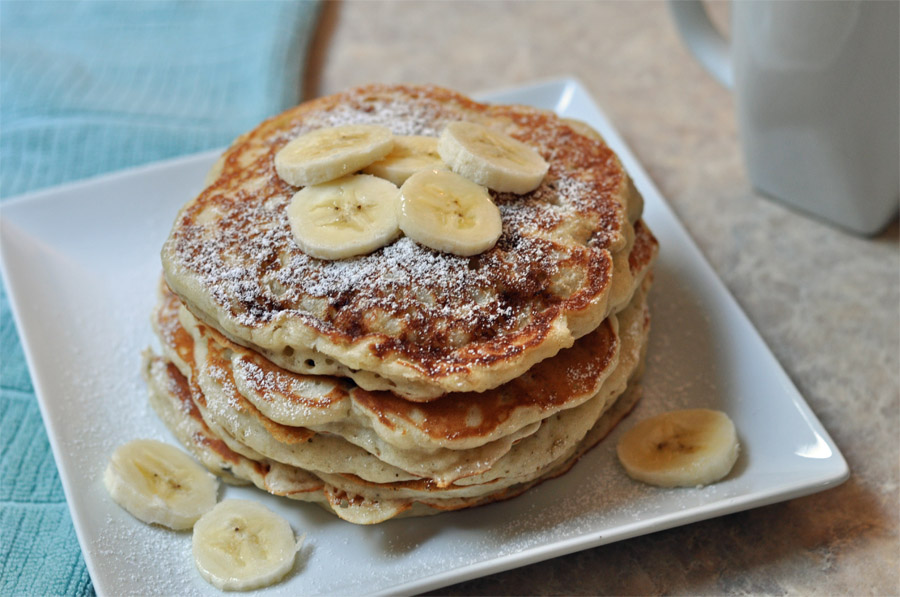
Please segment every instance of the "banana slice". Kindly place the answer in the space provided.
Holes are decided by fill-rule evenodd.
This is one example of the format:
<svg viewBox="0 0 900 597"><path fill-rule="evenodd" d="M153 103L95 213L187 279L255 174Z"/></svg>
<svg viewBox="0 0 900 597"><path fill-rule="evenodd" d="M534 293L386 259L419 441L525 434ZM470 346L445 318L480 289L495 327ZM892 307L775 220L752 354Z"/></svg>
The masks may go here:
<svg viewBox="0 0 900 597"><path fill-rule="evenodd" d="M305 187L294 195L287 209L288 218L295 240L303 251L309 255L323 259L339 259L368 253L391 242L399 235L398 216L399 189L392 182L370 175L352 175L325 183Z"/></svg>
<svg viewBox="0 0 900 597"><path fill-rule="evenodd" d="M425 170L412 175L400 188L400 205L399 224L402 231L415 241L430 248L463 256L471 256L482 252L494 246L502 231L500 212L485 188L455 173L445 170Z"/></svg>
<svg viewBox="0 0 900 597"><path fill-rule="evenodd" d="M104 483L113 500L142 522L159 524L177 530L189 529L206 512L215 507L219 480L181 450L162 442L144 439L131 441L117 448L113 454L104 475Z"/></svg>
<svg viewBox="0 0 900 597"><path fill-rule="evenodd" d="M537 188L548 171L549 165L537 152L525 143L476 123L466 122L454 122L447 125L441 133L438 144L438 151L444 162L455 172L477 183L499 192L527 193Z"/></svg>
<svg viewBox="0 0 900 597"><path fill-rule="evenodd" d="M731 470L738 457L739 445L734 424L726 414L720 411L704 409L692 409L668 412L640 422L622 436L617 446L618 457L629 476L637 480L663 487L682 487L701 486L715 482L725 477Z"/></svg>
<svg viewBox="0 0 900 597"><path fill-rule="evenodd" d="M395 136L393 149L386 157L364 168L363 172L384 178L399 186L403 184L411 175L419 171L429 169L444 169L444 164L437 150L438 141L436 137L420 136Z"/></svg>
<svg viewBox="0 0 900 597"><path fill-rule="evenodd" d="M345 125L314 130L292 140L276 153L274 160L276 171L281 179L294 186L304 186L322 183L353 173L387 155L393 147L393 135L389 128L375 125Z"/></svg>
<svg viewBox="0 0 900 597"><path fill-rule="evenodd" d="M229 499L223 501L201 518L194 526L192 541L192 550L195 564L201 576L208 582L221 590L248 590L268 586L282 579L292 569L296 554L300 548L288 521L259 503L246 500Z"/></svg>

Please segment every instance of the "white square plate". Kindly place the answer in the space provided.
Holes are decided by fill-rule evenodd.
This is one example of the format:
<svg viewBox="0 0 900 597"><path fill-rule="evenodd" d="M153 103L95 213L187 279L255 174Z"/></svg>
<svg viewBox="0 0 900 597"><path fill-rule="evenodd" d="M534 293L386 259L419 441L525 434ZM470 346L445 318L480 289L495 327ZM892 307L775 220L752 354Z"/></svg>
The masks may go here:
<svg viewBox="0 0 900 597"><path fill-rule="evenodd" d="M562 477L545 483L512 501L421 519L395 520L369 528L347 524L316 507L270 496L254 489L226 487L225 496L258 499L288 518L308 539L287 581L262 591L271 595L363 594L420 592L615 541L815 492L841 483L850 473L843 457L725 287L721 283L615 130L578 81L564 79L483 95L483 100L534 105L591 123L619 155L646 200L645 218L662 244L651 301L653 321L643 401L616 431ZM109 455L118 444L139 437L154 437L176 443L148 406L139 370L140 352L153 342L149 319L160 269L158 252L179 207L196 193L217 152L208 152L28 195L2 205L2 270L43 416L76 529L95 588L99 594L219 594L195 572L190 554L190 535L141 524L111 502L100 479ZM703 489L661 490L630 481L617 465L614 449L618 436L636 420L669 409L702 406L723 409L735 420L743 448L735 470L725 481Z"/></svg>

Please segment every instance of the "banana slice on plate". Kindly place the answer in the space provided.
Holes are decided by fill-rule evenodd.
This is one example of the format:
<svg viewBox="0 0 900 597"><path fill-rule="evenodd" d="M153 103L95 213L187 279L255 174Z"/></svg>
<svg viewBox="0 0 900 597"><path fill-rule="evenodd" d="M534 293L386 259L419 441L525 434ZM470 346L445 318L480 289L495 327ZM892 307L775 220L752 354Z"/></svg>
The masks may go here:
<svg viewBox="0 0 900 597"><path fill-rule="evenodd" d="M160 441L143 439L132 441L121 446L114 451L103 477L104 483L113 500L134 516L143 522L162 525L177 530L189 529L206 512L215 507L219 480L181 450Z"/></svg>
<svg viewBox="0 0 900 597"><path fill-rule="evenodd" d="M462 256L471 256L485 251L494 246L502 231L500 212L485 188L455 173L445 170L424 170L413 175L400 187L400 208L399 221L400 229L413 240L430 248Z"/></svg>
<svg viewBox="0 0 900 597"><path fill-rule="evenodd" d="M221 590L248 590L268 586L282 579L291 569L300 546L288 521L261 504L246 500L231 499L223 501L201 518L194 526L192 541L192 551L196 567L204 579Z"/></svg>
<svg viewBox="0 0 900 597"><path fill-rule="evenodd" d="M292 140L276 153L274 163L278 176L293 186L304 186L322 183L353 173L389 154L393 146L393 136L390 129L376 125L346 125L313 130Z"/></svg>
<svg viewBox="0 0 900 597"><path fill-rule="evenodd" d="M377 176L388 180L399 186L403 184L411 175L419 171L429 169L441 169L445 167L437 149L438 139L435 137L412 135L410 136L395 136L393 150L384 158L375 162L364 168L363 172Z"/></svg>
<svg viewBox="0 0 900 597"><path fill-rule="evenodd" d="M294 195L287 209L290 226L298 246L308 255L323 259L340 259L369 253L391 242L399 235L398 216L399 189L392 182L374 176L361 174L344 177L321 184L304 187Z"/></svg>
<svg viewBox="0 0 900 597"><path fill-rule="evenodd" d="M524 194L537 188L548 171L549 165L535 150L528 145L509 136L476 123L466 122L454 122L447 125L441 133L438 144L438 151L443 161L455 172L477 183L497 191Z"/></svg>
<svg viewBox="0 0 900 597"><path fill-rule="evenodd" d="M637 480L663 487L685 487L702 486L721 480L730 472L738 457L739 444L734 424L726 414L720 411L705 409L691 409L667 412L640 422L622 436L617 446L618 457L628 475Z"/></svg>

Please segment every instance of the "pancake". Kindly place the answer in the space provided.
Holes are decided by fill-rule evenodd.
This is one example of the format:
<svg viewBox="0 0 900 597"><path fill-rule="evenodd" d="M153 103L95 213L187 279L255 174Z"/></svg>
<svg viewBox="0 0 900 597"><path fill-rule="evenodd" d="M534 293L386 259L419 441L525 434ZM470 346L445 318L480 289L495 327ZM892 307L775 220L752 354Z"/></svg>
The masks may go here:
<svg viewBox="0 0 900 597"><path fill-rule="evenodd" d="M447 497L436 494L441 490L425 486L419 490L421 497L374 498L345 489L341 485L366 486L348 476L338 476L334 479L339 485L332 484L313 473L265 459L251 459L232 450L208 428L191 397L196 389L174 364L168 363L162 358L146 353L144 371L150 393L151 405L183 445L209 469L231 484L252 484L269 493L320 505L346 521L358 524L375 524L397 517L420 516L472 507L512 498L541 482L564 473L588 450L595 445L629 412L640 395L640 386L631 386L604 414L570 454L549 466L531 481L493 489L474 497ZM397 493L389 484L368 486L368 490Z"/></svg>
<svg viewBox="0 0 900 597"><path fill-rule="evenodd" d="M640 281L631 278L628 260L636 235L639 197L615 155L601 140L584 134L552 113L521 106L489 106L437 87L369 86L305 103L269 120L239 139L226 153L214 182L181 210L161 253L166 281L193 315L237 344L251 348L286 369L298 373L347 377L368 391L389 390L411 401L431 401L449 392L480 392L503 385L596 329L607 316L626 306ZM398 134L437 135L446 123L459 120L478 122L506 133L535 148L551 166L541 186L524 196L491 192L501 212L503 232L495 247L475 257L459 257L427 249L405 237L368 255L336 261L314 259L301 252L292 237L284 208L297 189L282 181L274 170L273 157L289 140L312 129L350 123L384 124Z"/></svg>

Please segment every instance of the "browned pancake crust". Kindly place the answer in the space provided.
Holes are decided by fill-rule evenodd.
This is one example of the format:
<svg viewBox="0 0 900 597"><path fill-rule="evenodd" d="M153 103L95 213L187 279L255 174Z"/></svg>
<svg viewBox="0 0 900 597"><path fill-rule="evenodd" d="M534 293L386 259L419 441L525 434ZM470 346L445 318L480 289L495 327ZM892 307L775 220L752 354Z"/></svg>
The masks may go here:
<svg viewBox="0 0 900 597"><path fill-rule="evenodd" d="M633 188L614 153L601 141L582 135L552 113L521 106L489 106L437 87L370 86L303 104L263 123L229 149L219 178L180 213L163 251L167 280L198 317L224 330L232 339L254 346L259 338L294 324L309 331L310 342L338 361L345 350L363 345L376 366L395 367L388 376L441 381L454 376L443 388L482 390L512 378L532 363L553 353L587 332L602 321L613 269L611 253L624 247L628 234L627 199ZM533 146L551 164L544 183L526 196L492 193L502 213L503 233L493 250L468 258L432 251L404 238L367 256L337 261L316 260L302 253L292 238L284 209L297 189L280 180L273 166L274 155L288 141L305 130L353 121L381 122L401 134L437 134L446 122L463 119L486 122ZM490 371L517 360L526 364L496 379ZM468 386L464 385L475 368L489 373ZM548 352L543 345L552 334L560 345ZM276 340L264 348L291 351ZM186 300L200 293L204 300Z"/></svg>

